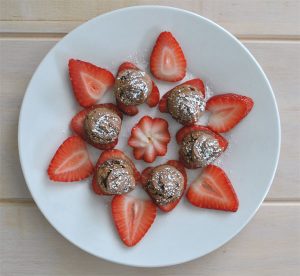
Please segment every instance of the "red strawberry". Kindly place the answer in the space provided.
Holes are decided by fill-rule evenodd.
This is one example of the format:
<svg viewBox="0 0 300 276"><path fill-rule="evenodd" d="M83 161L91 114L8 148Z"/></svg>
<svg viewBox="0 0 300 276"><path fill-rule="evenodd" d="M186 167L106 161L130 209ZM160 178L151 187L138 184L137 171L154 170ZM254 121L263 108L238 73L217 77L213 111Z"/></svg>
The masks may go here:
<svg viewBox="0 0 300 276"><path fill-rule="evenodd" d="M142 159L147 162L152 163L156 158L156 156L164 156L167 151L167 146L170 141L170 134L168 130L168 123L164 119L158 118L152 118L148 116L144 116L131 130L131 136L129 137L128 144L129 146L133 147L133 153L136 159L138 160Z"/></svg>
<svg viewBox="0 0 300 276"><path fill-rule="evenodd" d="M162 32L157 39L154 47L151 54L150 61L150 69L153 75L158 79L171 82L181 81L185 76L187 67L185 57L183 52L178 42L170 32Z"/></svg>
<svg viewBox="0 0 300 276"><path fill-rule="evenodd" d="M106 161L110 159L121 159L127 161L132 167L134 174L134 175L136 182L139 182L140 180L140 174L134 164L128 156L127 156L121 151L117 149L114 149L110 150L106 150L102 152L96 164L96 169L102 164ZM96 175L95 173L92 182L92 184L94 192L100 195L102 195L106 193L102 191L97 183L96 179Z"/></svg>
<svg viewBox="0 0 300 276"><path fill-rule="evenodd" d="M79 104L84 107L88 107L96 103L104 94L114 83L114 77L111 72L105 69L96 66L90 63L79 60L69 59L69 72L70 78L75 96Z"/></svg>
<svg viewBox="0 0 300 276"><path fill-rule="evenodd" d="M92 174L93 170L93 166L89 158L88 152L86 146L84 142L80 137L76 136L71 136L64 141L62 145L60 145L51 161L47 171L50 179L54 181L68 182L75 181L79 181L87 177Z"/></svg>
<svg viewBox="0 0 300 276"><path fill-rule="evenodd" d="M120 110L124 113L130 116L134 116L135 115L139 112L138 107L133 105L126 105L118 101L117 100L117 105Z"/></svg>
<svg viewBox="0 0 300 276"><path fill-rule="evenodd" d="M201 93L202 91L202 96L205 97L205 88L204 84L202 80L198 78L194 79L192 79L183 83L184 84L190 85L196 87Z"/></svg>
<svg viewBox="0 0 300 276"><path fill-rule="evenodd" d="M205 97L205 88L204 84L202 80L198 78L199 79L192 79L181 84L180 85L188 84L195 87L201 92L202 92L203 97ZM168 97L170 93L171 89L170 91L166 92L163 96L159 102L159 108L160 112L165 113L169 112L168 111L168 107L167 103ZM177 86L173 88L173 89L177 87Z"/></svg>
<svg viewBox="0 0 300 276"><path fill-rule="evenodd" d="M128 195L116 195L113 199L111 204L112 208L112 214L114 222L120 237L124 244L130 247L135 245L142 239L149 229L153 223L156 217L157 211L156 206L149 200L144 200L132 197Z"/></svg>
<svg viewBox="0 0 300 276"><path fill-rule="evenodd" d="M217 132L227 132L238 124L251 110L254 104L253 100L251 98L244 96L231 93L226 94L216 95L209 99L206 105L206 110L211 112L209 119L208 126L213 130Z"/></svg>
<svg viewBox="0 0 300 276"><path fill-rule="evenodd" d="M152 80L152 90L150 94L147 99L147 103L149 107L155 107L158 103L160 98L160 94L158 88L154 82Z"/></svg>
<svg viewBox="0 0 300 276"><path fill-rule="evenodd" d="M110 103L105 103L107 104L100 104L92 106L86 109L84 109L79 112L72 118L70 126L73 131L83 139L90 144L95 147L102 150L115 148L113 147L118 143L118 139L110 143L106 144L96 144L90 141L87 138L85 134L84 127L84 121L87 114L92 110L96 108L103 107L111 109L117 113L122 120L123 115L115 105Z"/></svg>
<svg viewBox="0 0 300 276"><path fill-rule="evenodd" d="M164 113L168 113L168 102L167 104L169 93L170 95L170 91L169 91L165 93L159 102L159 108L160 112Z"/></svg>
<svg viewBox="0 0 300 276"><path fill-rule="evenodd" d="M123 63L119 66L117 74L118 74L124 70L134 69L135 70L139 70L139 68L134 64L130 62L125 62Z"/></svg>
<svg viewBox="0 0 300 276"><path fill-rule="evenodd" d="M194 205L201 208L215 209L218 210L230 211L234 212L237 211L239 204L237 196L231 183L229 179L225 173L222 169L214 165L208 165L202 172L202 173L197 179L193 181L187 193L187 199Z"/></svg>
<svg viewBox="0 0 300 276"><path fill-rule="evenodd" d="M181 144L182 141L186 135L193 131L197 131L198 130L203 131L211 135L216 139L218 140L220 146L223 150L224 151L226 150L228 146L228 142L224 137L217 133L213 131L207 127L199 125L195 125L191 126L187 126L183 127L177 132L176 136L176 140L178 144Z"/></svg>
<svg viewBox="0 0 300 276"><path fill-rule="evenodd" d="M182 195L183 195L185 190L187 186L187 175L184 166L179 162L175 160L170 160L165 164L167 164L174 167L178 170L180 171L184 178L184 189L182 194L180 198L177 200L168 204L164 205L157 205L161 211L168 212L174 209L177 205L181 199ZM144 169L141 175L141 182L144 187L147 183L152 171L155 168L151 167L147 167L149 168ZM149 193L150 197L152 196Z"/></svg>

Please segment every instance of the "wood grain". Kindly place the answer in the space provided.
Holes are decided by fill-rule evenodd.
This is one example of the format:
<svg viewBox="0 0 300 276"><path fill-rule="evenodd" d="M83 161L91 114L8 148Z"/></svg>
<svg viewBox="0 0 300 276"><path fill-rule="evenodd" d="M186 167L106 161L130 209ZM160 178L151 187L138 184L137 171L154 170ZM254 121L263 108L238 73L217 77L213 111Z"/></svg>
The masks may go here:
<svg viewBox="0 0 300 276"><path fill-rule="evenodd" d="M0 0L0 157L0 275L131 275L214 275L231 276L235 275L292 276L299 275L300 267L300 169L300 148L297 143L300 139L300 77L300 0L294 0L157 0L25 0ZM67 33L82 23L100 14L128 6L148 4L163 5L177 7L192 11L211 19L227 29L241 39L261 64L271 83L275 93L281 117L282 135L281 155L275 180L266 200L254 218L240 234L220 249L200 259L182 265L156 269L141 269L117 265L94 257L82 251L67 241L52 228L34 204L24 182L18 158L17 141L17 129L19 110L26 87L37 65L53 45Z"/></svg>
<svg viewBox="0 0 300 276"><path fill-rule="evenodd" d="M244 43L259 61L266 72L273 86L279 106L282 123L282 148L280 162L277 174L272 188L267 199L283 199L292 200L300 198L300 187L297 182L300 178L300 171L296 168L300 162L300 148L294 146L296 141L300 141L300 127L298 121L294 119L300 117L300 99L298 91L300 86L300 58L297 54L300 50L300 43L296 42L279 42L270 41L266 42L256 41L244 41ZM1 92L0 113L1 118L7 118L1 123L0 144L1 161L0 186L0 198L31 198L23 179L18 159L17 142L17 129L19 109L27 85L35 69L41 60L57 40L44 38L39 40L25 39L5 39L0 41L0 51L3 57L0 66L0 76ZM280 56L280 62L277 61Z"/></svg>
<svg viewBox="0 0 300 276"><path fill-rule="evenodd" d="M250 1L244 0L213 0L209 1L205 0L157 0L153 1L143 0L88 0L84 1L76 0L29 0L25 1L15 0L2 0L0 12L0 32L29 32L64 33L68 32L83 22L100 14L120 8L137 5L163 5L176 7L186 9L204 16L216 22L238 36L271 37L283 37L287 38L300 36L300 23L299 18L300 2L296 0L254 0Z"/></svg>
<svg viewBox="0 0 300 276"><path fill-rule="evenodd" d="M0 258L0 275L108 275L122 275L126 276L145 275L220 275L224 276L241 275L245 276L249 275L280 276L284 275L297 276L296 272L299 267L300 241L299 229L300 225L300 205L272 206L266 205L261 208L258 213L248 226L236 237L230 242L216 251L200 259L181 265L164 268L150 269L135 268L118 265L99 259L84 252L74 246L57 233L47 222L35 206L30 204L10 205L0 205L0 225L6 225L0 228L0 241L1 245Z"/></svg>

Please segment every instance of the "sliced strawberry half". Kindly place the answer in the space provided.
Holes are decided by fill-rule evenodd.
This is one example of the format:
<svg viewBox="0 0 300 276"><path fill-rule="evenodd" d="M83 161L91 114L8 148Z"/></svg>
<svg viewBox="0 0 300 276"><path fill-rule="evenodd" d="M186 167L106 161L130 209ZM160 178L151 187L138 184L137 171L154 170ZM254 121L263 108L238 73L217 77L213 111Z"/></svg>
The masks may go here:
<svg viewBox="0 0 300 276"><path fill-rule="evenodd" d="M167 164L174 167L179 171L180 171L184 178L184 188L181 197L178 199L177 200L165 205L161 205L157 204L160 210L165 211L163 212L168 212L174 209L180 201L186 189L187 185L187 175L184 167L181 163L176 160L170 160L165 164ZM141 182L144 187L147 183L151 175L151 173L154 168L155 167L146 167L148 168L144 169L141 175ZM149 196L151 197L150 193Z"/></svg>
<svg viewBox="0 0 300 276"><path fill-rule="evenodd" d="M84 129L84 121L86 117L87 114L94 109L97 108L101 107L108 108L116 112L121 119L123 118L123 114L120 111L115 105L110 103L105 103L107 104L98 104L82 110L77 113L72 119L70 125L71 129L78 135L87 142L93 146L101 150L110 149L114 148L117 144L118 143L118 139L110 143L106 144L97 144L92 142L87 139Z"/></svg>
<svg viewBox="0 0 300 276"><path fill-rule="evenodd" d="M150 69L153 75L158 79L171 82L174 82L182 80L185 77L187 64L184 54L178 42L172 34L171 32L161 32L156 41L155 45L152 51L150 59Z"/></svg>
<svg viewBox="0 0 300 276"><path fill-rule="evenodd" d="M168 113L168 102L167 104L169 93L170 95L170 91L169 91L165 93L159 102L159 108L160 112L164 113Z"/></svg>
<svg viewBox="0 0 300 276"><path fill-rule="evenodd" d="M238 210L239 202L237 196L231 183L225 172L221 168L214 165L208 165L197 178L193 181L188 190L187 195L187 199L194 205L201 208L215 209L218 210L230 211L234 212Z"/></svg>
<svg viewBox="0 0 300 276"><path fill-rule="evenodd" d="M126 105L118 101L117 100L117 105L120 110L124 113L130 116L134 116L134 115L138 114L139 110L137 106L131 105Z"/></svg>
<svg viewBox="0 0 300 276"><path fill-rule="evenodd" d="M112 159L121 159L127 161L131 166L133 170L135 180L138 182L140 181L140 174L136 167L130 158L121 151L117 149L113 149L111 150L106 150L102 152L97 162L95 167L96 169L102 164L106 161ZM102 190L97 183L96 174L95 172L92 182L92 185L94 192L100 195L104 195L107 194L103 191Z"/></svg>
<svg viewBox="0 0 300 276"><path fill-rule="evenodd" d="M131 130L131 135L128 141L128 145L132 147L134 156L138 160L142 159L146 162L150 163L154 161L157 156L164 156L167 151L167 146L170 141L170 134L168 128L168 123L166 120L159 118L152 118L148 116L144 116Z"/></svg>
<svg viewBox="0 0 300 276"><path fill-rule="evenodd" d="M152 80L152 90L150 94L147 99L147 103L149 107L154 107L159 103L160 95L159 90L155 83Z"/></svg>
<svg viewBox="0 0 300 276"><path fill-rule="evenodd" d="M139 68L134 64L130 62L126 62L128 61L124 62L119 66L117 74L118 74L123 71L126 70L132 69L135 70L139 70Z"/></svg>
<svg viewBox="0 0 300 276"><path fill-rule="evenodd" d="M178 144L181 144L184 137L193 131L203 131L211 135L216 139L218 140L219 144L223 151L225 151L226 150L228 146L228 142L224 137L205 126L198 125L195 125L191 126L186 126L181 128L176 134L176 140Z"/></svg>
<svg viewBox="0 0 300 276"><path fill-rule="evenodd" d="M209 119L208 126L213 130L220 133L229 131L239 123L251 110L254 104L253 100L248 97L231 93L226 94L216 95L209 99L206 105L206 110L211 112Z"/></svg>
<svg viewBox="0 0 300 276"><path fill-rule="evenodd" d="M89 155L85 144L83 140L78 136L71 136L64 141L62 145L58 148L52 159L48 168L48 175L51 180L56 181L64 182L79 181L88 177L93 173L93 165L89 158Z"/></svg>
<svg viewBox="0 0 300 276"><path fill-rule="evenodd" d="M187 84L196 87L202 94L204 98L205 96L205 87L203 82L201 79L197 78L198 79L192 79L181 84L180 85L182 85ZM167 92L163 95L163 96L159 102L159 108L160 112L165 113L169 112L168 111L168 106L167 102L169 94L170 94L171 90ZM179 85L175 87L173 89L179 86Z"/></svg>
<svg viewBox="0 0 300 276"><path fill-rule="evenodd" d="M185 82L179 85L181 85L185 84L190 85L196 87L202 94L203 98L205 98L205 88L204 84L202 80L198 78L194 78L196 79L192 79Z"/></svg>
<svg viewBox="0 0 300 276"><path fill-rule="evenodd" d="M88 107L94 104L101 99L104 94L114 83L114 77L112 73L107 70L84 61L71 59L69 61L69 74L75 96L79 104L84 107Z"/></svg>
<svg viewBox="0 0 300 276"><path fill-rule="evenodd" d="M144 200L133 197L129 195L116 195L113 199L111 204L112 210L112 214L115 225L119 235L121 239L125 245L131 247L137 244L145 235L150 228L154 221L156 217L157 211L156 207L151 200Z"/></svg>

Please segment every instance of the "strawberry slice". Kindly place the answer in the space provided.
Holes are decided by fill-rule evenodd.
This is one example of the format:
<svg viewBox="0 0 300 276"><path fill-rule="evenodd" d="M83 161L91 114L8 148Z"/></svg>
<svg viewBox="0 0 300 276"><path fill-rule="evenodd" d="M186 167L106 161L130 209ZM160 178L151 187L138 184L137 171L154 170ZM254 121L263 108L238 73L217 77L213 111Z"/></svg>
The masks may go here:
<svg viewBox="0 0 300 276"><path fill-rule="evenodd" d="M139 70L139 68L134 64L130 62L126 62L128 61L124 62L119 66L117 74L118 74L124 70L128 70L131 69L135 70Z"/></svg>
<svg viewBox="0 0 300 276"><path fill-rule="evenodd" d="M185 85L190 85L196 87L202 94L203 98L205 98L205 88L204 84L202 80L198 78L194 78L196 79L192 79L185 82L179 85L187 84Z"/></svg>
<svg viewBox="0 0 300 276"><path fill-rule="evenodd" d="M205 88L204 84L202 80L198 78L194 79L192 79L181 84L180 85L180 86L185 84L190 85L196 87L202 94L204 98L205 96ZM168 111L168 107L167 103L168 97L171 91L171 90L167 92L163 95L163 96L159 102L159 108L160 112L165 113L169 112ZM179 86L179 85L173 88L174 89Z"/></svg>
<svg viewBox="0 0 300 276"><path fill-rule="evenodd" d="M167 104L169 93L170 95L170 91L169 91L165 93L159 102L159 108L160 112L164 113L168 113L168 102Z"/></svg>
<svg viewBox="0 0 300 276"><path fill-rule="evenodd" d="M158 208L163 211L166 212L168 212L174 209L180 201L186 189L187 185L187 176L186 171L184 167L181 163L176 160L170 160L165 164L167 164L174 167L179 171L180 171L184 178L184 187L183 192L180 198L178 199L177 200L165 205L161 205L157 204ZM151 173L154 168L155 167L148 167L144 169L141 175L141 182L142 186L145 186L147 183L151 175ZM150 193L149 196L151 197Z"/></svg>
<svg viewBox="0 0 300 276"><path fill-rule="evenodd" d="M87 142L93 146L101 150L110 149L114 148L117 144L118 143L118 139L110 143L106 144L97 144L92 142L87 139L84 129L84 121L86 117L87 114L92 110L96 108L103 107L108 108L116 112L121 119L122 119L123 115L120 111L115 105L110 103L105 103L107 104L98 104L82 110L77 113L72 119L70 125L70 126L74 133L78 135Z"/></svg>
<svg viewBox="0 0 300 276"><path fill-rule="evenodd" d="M97 162L95 167L96 169L102 164L106 161L112 159L121 159L127 161L131 166L133 170L135 180L138 182L140 181L140 174L139 172L130 158L121 151L117 149L113 149L111 150L106 150L102 152ZM96 177L96 173L95 172L92 182L92 186L95 193L100 195L104 195L107 194L103 191L102 190L97 183Z"/></svg>
<svg viewBox="0 0 300 276"><path fill-rule="evenodd" d="M154 107L158 104L159 100L160 97L158 88L154 82L152 80L152 90L146 102L147 103L149 107ZM126 105L120 102L117 102L117 104L120 110L126 114L130 116L132 116L136 115L139 111L137 106L133 105ZM134 69L135 70L140 70L136 65L130 62L125 62L121 64L118 69L118 74L124 70Z"/></svg>
<svg viewBox="0 0 300 276"><path fill-rule="evenodd" d="M53 157L47 170L49 178L54 181L66 182L79 181L90 176L93 172L93 165L90 160L88 152L86 146L84 142L80 137L76 136L71 136L64 141L57 150Z"/></svg>
<svg viewBox="0 0 300 276"><path fill-rule="evenodd" d="M216 95L209 99L206 105L206 110L211 112L209 119L208 126L213 130L220 133L229 131L239 123L251 110L254 104L253 100L248 97L231 93L226 94Z"/></svg>
<svg viewBox="0 0 300 276"><path fill-rule="evenodd" d="M147 99L147 103L149 107L154 107L159 103L160 95L158 88L154 82L152 80L152 90L150 94Z"/></svg>
<svg viewBox="0 0 300 276"><path fill-rule="evenodd" d="M181 144L182 141L186 135L193 131L203 131L211 135L216 139L218 140L219 144L223 151L225 151L226 150L228 146L228 142L224 137L217 133L213 131L209 128L204 126L198 125L195 125L191 126L186 126L181 128L176 134L176 140L178 144Z"/></svg>
<svg viewBox="0 0 300 276"><path fill-rule="evenodd" d="M187 198L189 202L198 207L203 208L214 209L219 210L230 211L234 212L237 211L239 204L237 196L231 183L225 172L220 168L214 165L208 165L197 178L197 179L193 181L187 193Z"/></svg>
<svg viewBox="0 0 300 276"><path fill-rule="evenodd" d="M185 77L187 64L184 54L178 42L170 32L161 32L156 41L155 45L152 51L150 59L150 69L153 75L158 79L171 82L174 82L182 80Z"/></svg>
<svg viewBox="0 0 300 276"><path fill-rule="evenodd" d="M130 116L134 116L134 115L138 114L139 111L137 106L131 105L126 105L118 101L117 100L117 105L120 110L124 113Z"/></svg>
<svg viewBox="0 0 300 276"><path fill-rule="evenodd" d="M121 239L126 246L131 247L137 244L145 235L153 223L156 217L157 211L156 206L149 200L144 200L140 199L127 195L116 195L113 199L111 204L112 210L112 214L115 225L119 235Z"/></svg>
<svg viewBox="0 0 300 276"><path fill-rule="evenodd" d="M131 130L131 135L128 141L128 145L132 147L134 156L138 160L142 159L146 162L150 163L154 161L157 156L164 156L167 151L167 146L170 141L170 134L168 128L168 123L166 120L159 118L152 118L148 116L144 116Z"/></svg>
<svg viewBox="0 0 300 276"><path fill-rule="evenodd" d="M69 74L75 96L79 104L84 107L88 107L94 104L101 99L104 94L114 83L114 77L111 72L105 69L96 66L90 63L79 60L69 59Z"/></svg>

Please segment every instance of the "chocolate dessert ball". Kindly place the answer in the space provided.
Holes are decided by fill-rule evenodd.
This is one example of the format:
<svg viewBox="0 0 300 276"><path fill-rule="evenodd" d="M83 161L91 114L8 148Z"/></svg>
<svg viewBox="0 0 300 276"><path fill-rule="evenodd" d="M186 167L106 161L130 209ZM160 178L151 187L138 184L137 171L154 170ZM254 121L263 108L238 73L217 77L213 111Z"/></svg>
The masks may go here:
<svg viewBox="0 0 300 276"><path fill-rule="evenodd" d="M107 144L115 141L118 137L121 127L121 119L116 112L108 108L100 107L90 111L87 115L84 122L84 128L88 139L92 142L98 144Z"/></svg>
<svg viewBox="0 0 300 276"><path fill-rule="evenodd" d="M191 133L185 136L181 144L179 153L182 160L191 168L201 168L206 166L214 162L222 153L222 149L219 144L218 140L211 135L203 131L192 131Z"/></svg>
<svg viewBox="0 0 300 276"><path fill-rule="evenodd" d="M184 186L184 178L180 171L174 167L169 165L161 165L156 167L152 170L151 175L149 179L145 188L156 203L160 205L165 205L178 199L179 199L183 192Z"/></svg>
<svg viewBox="0 0 300 276"><path fill-rule="evenodd" d="M103 191L108 194L113 195L128 193L134 189L136 184L135 179L133 175L133 170L131 166L127 161L120 159L111 159L106 161L102 164L96 169L96 176L97 182L101 189Z"/></svg>
<svg viewBox="0 0 300 276"><path fill-rule="evenodd" d="M144 103L147 99L152 89L152 81L149 75L143 71L135 69L128 69L120 72L116 79L114 91L117 100L125 105L138 105Z"/></svg>
<svg viewBox="0 0 300 276"><path fill-rule="evenodd" d="M184 84L176 87L170 91L167 102L168 110L172 117L180 123L186 125L194 124L198 121L205 109L205 104L206 104L201 92L197 88L193 86Z"/></svg>

